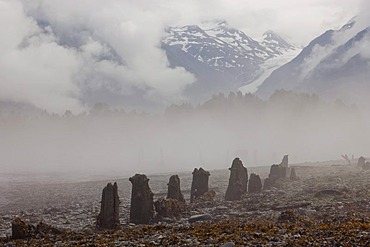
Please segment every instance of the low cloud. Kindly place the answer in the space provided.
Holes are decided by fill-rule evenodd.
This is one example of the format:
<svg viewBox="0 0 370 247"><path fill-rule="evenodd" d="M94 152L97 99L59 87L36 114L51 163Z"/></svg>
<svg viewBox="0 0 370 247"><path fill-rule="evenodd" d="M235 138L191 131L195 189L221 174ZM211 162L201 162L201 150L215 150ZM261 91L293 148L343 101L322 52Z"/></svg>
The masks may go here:
<svg viewBox="0 0 370 247"><path fill-rule="evenodd" d="M61 46L56 43L56 38L50 29L41 30L34 21L24 15L22 6L19 2L13 1L0 4L0 29L2 34L0 49L0 88L1 86L0 96L2 100L11 100L32 103L40 107L46 107L53 111L59 111L68 108L75 110L83 109L78 100L78 90L73 80L73 76L80 64L76 51Z"/></svg>
<svg viewBox="0 0 370 247"><path fill-rule="evenodd" d="M1 21L0 27L1 33L5 33L0 49L1 56L0 61L1 99L31 103L41 108L54 112L62 112L68 109L77 112L82 111L89 101L85 92L94 92L100 89L122 96L133 94L139 90L145 93L143 97L158 104L168 103L167 99L181 98L181 94L186 85L194 82L195 78L182 68L169 68L165 54L160 48L160 40L164 25L161 21L157 21L154 13L148 15L144 9L139 9L137 4L128 3L122 4L117 1L94 1L81 1L77 4L73 1L35 1L31 3L16 1L0 1ZM109 93L107 97L100 100L109 100Z"/></svg>
<svg viewBox="0 0 370 247"><path fill-rule="evenodd" d="M171 25L199 24L205 21L215 19L225 19L233 26L242 30L253 37L257 37L267 29L273 29L283 34L292 36L293 40L304 43L336 23L341 23L357 13L360 1L311 1L305 0L298 3L292 0L272 1L213 0L199 1L161 0L157 1L133 0L124 1L112 0L82 0L78 1L40 0L29 1L23 0L0 0L0 31L3 35L0 41L0 100L28 102L51 112L64 112L67 108L78 113L100 100L119 106L128 105L134 101L145 101L147 105L166 105L170 103L186 100L183 95L183 90L197 79L182 68L170 68L165 54L160 47L160 41L166 26ZM332 12L336 14L330 15L326 14Z"/></svg>

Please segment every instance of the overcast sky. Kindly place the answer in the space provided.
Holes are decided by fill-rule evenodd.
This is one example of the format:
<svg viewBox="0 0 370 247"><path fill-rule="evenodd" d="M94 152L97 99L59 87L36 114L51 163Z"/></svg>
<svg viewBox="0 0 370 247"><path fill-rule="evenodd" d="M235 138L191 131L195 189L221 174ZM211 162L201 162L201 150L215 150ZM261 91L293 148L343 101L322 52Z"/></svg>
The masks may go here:
<svg viewBox="0 0 370 247"><path fill-rule="evenodd" d="M293 42L304 45L328 29L337 29L362 10L367 10L368 0L257 0L101 0L0 0L0 100L27 102L49 111L61 113L68 109L77 112L84 110L89 102L88 95L95 90L102 90L118 97L130 97L134 91L145 91L144 99L162 104L170 103L177 99L181 99L183 89L195 80L194 76L181 68L169 68L167 59L159 47L164 28L169 25L200 24L213 19L224 19L233 27L240 29L253 38L259 38L265 30L273 30L288 38Z"/></svg>
<svg viewBox="0 0 370 247"><path fill-rule="evenodd" d="M184 9L178 18L178 22L184 23L194 22L194 23L215 18L226 19L230 25L243 30L249 35L255 38L260 36L267 30L271 30L276 31L285 36L289 36L294 41L303 45L312 40L315 36L319 35L327 29L338 28L344 24L359 12L362 1L358 0L348 1L344 0L281 0L277 1L273 0L212 0L210 1L174 1L177 3L186 2L187 4L179 4L179 6L174 6L175 9Z"/></svg>

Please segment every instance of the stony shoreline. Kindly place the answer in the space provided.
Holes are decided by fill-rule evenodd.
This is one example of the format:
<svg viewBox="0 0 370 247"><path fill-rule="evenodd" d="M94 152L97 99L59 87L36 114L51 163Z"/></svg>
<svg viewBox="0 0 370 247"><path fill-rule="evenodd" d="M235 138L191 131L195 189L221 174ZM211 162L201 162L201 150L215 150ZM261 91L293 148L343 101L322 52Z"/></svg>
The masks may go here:
<svg viewBox="0 0 370 247"><path fill-rule="evenodd" d="M295 246L299 245L310 246L331 246L339 244L343 246L367 246L370 238L370 171L364 172L354 167L334 163L326 164L297 166L296 170L299 180L281 182L278 187L255 194L247 194L239 201L225 202L224 197L227 185L228 171L211 171L210 186L216 193L215 201L189 204L182 217L178 219L165 219L152 225L134 225L128 223L130 187L126 180L117 180L121 199L120 212L121 229L114 232L94 231L94 225L98 212L101 190L105 185L105 181L59 184L39 185L31 188L27 185L17 185L17 191L11 196L6 197L8 204L0 208L1 245L10 246L38 246L42 245L65 246L75 245L83 246L221 246L229 242L239 246ZM15 241L6 237L10 232L10 222L16 214L33 224L41 220L64 231L60 234L36 237L32 239ZM156 198L163 196L169 176L157 176L150 177L150 183ZM190 188L191 176L179 173L185 198L189 200L189 194L186 188ZM190 216L203 214L211 215L210 220L190 224L188 220ZM266 178L268 172L266 168L248 168L248 170L260 174L262 178Z"/></svg>

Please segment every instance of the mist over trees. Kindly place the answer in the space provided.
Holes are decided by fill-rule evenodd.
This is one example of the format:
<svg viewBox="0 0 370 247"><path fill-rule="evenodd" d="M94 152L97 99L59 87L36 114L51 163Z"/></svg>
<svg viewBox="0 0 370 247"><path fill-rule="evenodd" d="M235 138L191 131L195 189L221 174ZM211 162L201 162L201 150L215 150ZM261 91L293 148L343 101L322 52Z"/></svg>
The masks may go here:
<svg viewBox="0 0 370 247"><path fill-rule="evenodd" d="M342 101L328 102L315 95L278 90L265 102L252 94L231 93L227 95L219 94L203 104L195 106L190 104L172 105L162 114L128 112L123 109L114 109L103 103L96 104L90 111L77 115L67 110L64 115L50 114L40 111L32 115L14 111L0 111L0 162L6 171L55 171L112 172L119 171L127 173L145 171L153 172L183 170L190 170L194 167L201 165L209 169L226 167L234 157L239 156L247 166L270 165L279 161L284 154L290 154L291 162L298 162L334 159L345 153L357 155L366 154L366 141L370 137L368 125L356 107L345 105Z"/></svg>

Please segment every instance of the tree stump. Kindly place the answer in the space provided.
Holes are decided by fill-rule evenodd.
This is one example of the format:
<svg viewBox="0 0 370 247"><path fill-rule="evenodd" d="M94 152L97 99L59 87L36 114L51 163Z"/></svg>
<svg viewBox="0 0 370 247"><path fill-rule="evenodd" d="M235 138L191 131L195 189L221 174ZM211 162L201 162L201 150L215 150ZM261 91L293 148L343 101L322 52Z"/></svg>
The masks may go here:
<svg viewBox="0 0 370 247"><path fill-rule="evenodd" d="M370 169L370 162L366 162L363 166L362 169L365 171L369 171Z"/></svg>
<svg viewBox="0 0 370 247"><path fill-rule="evenodd" d="M281 163L280 164L281 167L288 167L289 166L288 163L288 155L284 155L284 156Z"/></svg>
<svg viewBox="0 0 370 247"><path fill-rule="evenodd" d="M271 178L267 178L264 180L263 189L264 190L270 190L271 188L272 186L273 188L274 182Z"/></svg>
<svg viewBox="0 0 370 247"><path fill-rule="evenodd" d="M361 168L365 165L366 161L366 159L362 156L360 157L359 157L358 161L357 166Z"/></svg>
<svg viewBox="0 0 370 247"><path fill-rule="evenodd" d="M248 193L260 193L262 189L262 183L260 178L259 175L252 173L250 176L248 187Z"/></svg>
<svg viewBox="0 0 370 247"><path fill-rule="evenodd" d="M243 194L247 193L248 175L247 168L244 167L241 160L239 158L235 158L232 163L232 167L228 169L232 172L230 172L229 182L225 196L225 200L227 201L231 201L240 200Z"/></svg>
<svg viewBox="0 0 370 247"><path fill-rule="evenodd" d="M294 181L297 180L297 177L295 168L291 168L290 179L290 180Z"/></svg>
<svg viewBox="0 0 370 247"><path fill-rule="evenodd" d="M102 194L101 208L97 220L97 227L101 229L113 229L117 228L120 224L119 217L119 205L120 203L118 195L118 190L117 183L112 184L108 183L106 187L103 189Z"/></svg>
<svg viewBox="0 0 370 247"><path fill-rule="evenodd" d="M194 200L202 195L207 192L208 192L209 189L208 182L210 174L209 172L204 170L203 168L198 168L200 169L195 168L192 174L193 174L193 178L191 188L191 194L190 201L191 203L195 201Z"/></svg>
<svg viewBox="0 0 370 247"><path fill-rule="evenodd" d="M153 194L150 188L148 183L149 179L145 175L141 174L137 174L129 179L132 184L131 206L130 209L130 222L136 224L148 224L152 222L154 213L153 202Z"/></svg>
<svg viewBox="0 0 370 247"><path fill-rule="evenodd" d="M179 175L174 175L170 177L168 185L167 199L174 199L179 201L183 203L185 203L185 201L184 197L181 192L180 185L180 180L178 176Z"/></svg>
<svg viewBox="0 0 370 247"><path fill-rule="evenodd" d="M25 239L29 237L30 237L30 228L29 224L28 224L21 219L22 218L16 217L12 222L12 239Z"/></svg>

